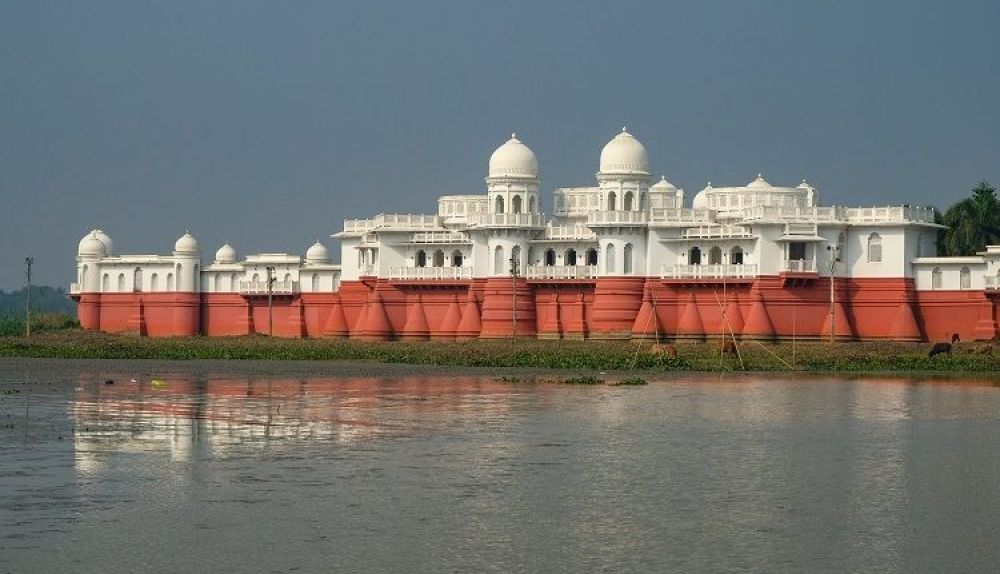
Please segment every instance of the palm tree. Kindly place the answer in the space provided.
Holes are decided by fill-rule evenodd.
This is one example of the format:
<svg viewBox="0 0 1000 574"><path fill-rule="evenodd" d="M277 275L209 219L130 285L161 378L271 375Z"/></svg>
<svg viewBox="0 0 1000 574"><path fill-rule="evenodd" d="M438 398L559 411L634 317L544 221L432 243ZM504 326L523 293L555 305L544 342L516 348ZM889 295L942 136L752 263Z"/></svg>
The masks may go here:
<svg viewBox="0 0 1000 574"><path fill-rule="evenodd" d="M944 215L942 223L949 228L944 231L942 244L944 255L972 255L985 249L986 245L1000 243L1000 202L997 198L995 188L986 181L982 181L973 190L973 195L951 206Z"/></svg>

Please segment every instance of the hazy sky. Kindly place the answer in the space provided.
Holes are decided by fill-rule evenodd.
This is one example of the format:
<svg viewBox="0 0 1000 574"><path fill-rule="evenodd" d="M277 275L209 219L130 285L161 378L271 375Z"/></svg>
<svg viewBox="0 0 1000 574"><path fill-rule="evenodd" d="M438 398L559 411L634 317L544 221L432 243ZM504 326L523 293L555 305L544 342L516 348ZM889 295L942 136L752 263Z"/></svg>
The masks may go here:
<svg viewBox="0 0 1000 574"><path fill-rule="evenodd" d="M120 253L166 253L186 228L199 238L206 261L226 239L240 252L279 251L302 253L309 244L341 229L343 219L385 212L434 212L438 194L483 193L486 164L492 150L514 132L538 154L547 212L553 187L593 184L600 149L624 124L647 145L653 169L692 195L706 184L743 184L762 171L773 184L813 183L824 204L929 204L944 206L962 196L981 178L1000 182L1000 1L788 2L505 2L501 1L405 2L236 1L232 2L57 2L0 0L0 288L15 289L23 283L23 257L34 255L36 282L62 286L73 280L76 242L92 226L109 232Z"/></svg>

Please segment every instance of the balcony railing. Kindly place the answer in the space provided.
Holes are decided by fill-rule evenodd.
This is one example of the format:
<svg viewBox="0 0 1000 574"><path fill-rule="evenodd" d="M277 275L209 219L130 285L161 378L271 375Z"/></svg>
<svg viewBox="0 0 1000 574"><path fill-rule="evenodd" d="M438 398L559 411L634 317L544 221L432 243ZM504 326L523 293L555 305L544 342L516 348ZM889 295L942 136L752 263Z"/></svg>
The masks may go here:
<svg viewBox="0 0 1000 574"><path fill-rule="evenodd" d="M268 294L268 288L267 281L239 281L239 291L241 295L259 296ZM285 281L274 281L270 291L272 295L291 295L299 292L299 283L296 281L289 280Z"/></svg>
<svg viewBox="0 0 1000 574"><path fill-rule="evenodd" d="M461 233L446 231L435 231L431 232L419 232L411 234L410 243L441 243L445 244L452 243L466 243L471 240L465 234Z"/></svg>
<svg viewBox="0 0 1000 574"><path fill-rule="evenodd" d="M815 261L809 260L784 260L782 266L782 271L790 273L815 273L817 270Z"/></svg>
<svg viewBox="0 0 1000 574"><path fill-rule="evenodd" d="M648 222L649 214L644 211L595 211L588 214L587 224L592 226L595 225L644 225Z"/></svg>
<svg viewBox="0 0 1000 574"><path fill-rule="evenodd" d="M530 280L535 279L589 279L596 278L597 274L597 266L592 265L586 266L560 266L530 265L527 268L526 278Z"/></svg>
<svg viewBox="0 0 1000 574"><path fill-rule="evenodd" d="M684 230L683 237L691 239L719 239L742 238L748 238L752 237L749 228L742 226L705 225Z"/></svg>
<svg viewBox="0 0 1000 574"><path fill-rule="evenodd" d="M584 225L577 225L573 226L546 226L544 239L555 240L568 240L591 241L596 240L596 233Z"/></svg>
<svg viewBox="0 0 1000 574"><path fill-rule="evenodd" d="M359 269L359 276L375 276L375 265L361 265Z"/></svg>
<svg viewBox="0 0 1000 574"><path fill-rule="evenodd" d="M900 223L905 222L934 223L934 209L929 207L900 206L848 208L835 206L825 207L799 207L759 206L742 210L743 221L806 221L815 222L842 221L850 223Z"/></svg>
<svg viewBox="0 0 1000 574"><path fill-rule="evenodd" d="M664 265L661 269L661 278L668 279L712 279L735 278L751 278L756 276L758 268L756 264L709 264L707 265Z"/></svg>
<svg viewBox="0 0 1000 574"><path fill-rule="evenodd" d="M382 228L399 229L434 229L440 227L439 217L435 215L415 214L381 214L369 219L350 219L344 221L344 232L349 233L364 233Z"/></svg>
<svg viewBox="0 0 1000 574"><path fill-rule="evenodd" d="M985 289L992 291L996 290L1000 290L1000 276L995 276L987 275L984 277Z"/></svg>
<svg viewBox="0 0 1000 574"><path fill-rule="evenodd" d="M469 267L397 267L389 269L389 278L397 280L463 280L472 278L472 269Z"/></svg>
<svg viewBox="0 0 1000 574"><path fill-rule="evenodd" d="M540 214L516 213L482 213L478 214L473 214L468 217L468 223L471 226L486 227L520 227L537 228L544 227L544 217Z"/></svg>
<svg viewBox="0 0 1000 574"><path fill-rule="evenodd" d="M652 208L649 212L648 220L650 224L682 224L689 223L694 224L705 223L709 223L713 221L712 211L704 209L676 208Z"/></svg>

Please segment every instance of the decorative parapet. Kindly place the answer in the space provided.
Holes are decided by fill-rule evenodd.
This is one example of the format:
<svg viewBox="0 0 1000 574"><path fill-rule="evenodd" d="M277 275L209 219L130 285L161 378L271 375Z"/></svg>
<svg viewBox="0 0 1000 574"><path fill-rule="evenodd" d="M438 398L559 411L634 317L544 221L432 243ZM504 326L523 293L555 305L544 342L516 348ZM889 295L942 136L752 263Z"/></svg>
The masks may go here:
<svg viewBox="0 0 1000 574"><path fill-rule="evenodd" d="M473 214L468 217L468 225L471 227L487 228L492 227L502 227L541 228L545 226L544 216L540 214L518 213L482 213L480 214Z"/></svg>
<svg viewBox="0 0 1000 574"><path fill-rule="evenodd" d="M299 293L299 282L289 280L285 281L273 281L269 291L267 281L239 281L239 291L241 295L248 296L265 296L269 293L276 296L283 295L293 295Z"/></svg>
<svg viewBox="0 0 1000 574"><path fill-rule="evenodd" d="M754 264L711 264L707 265L664 265L661 269L661 279L712 279L735 278L751 278L758 275L758 266Z"/></svg>
<svg viewBox="0 0 1000 574"><path fill-rule="evenodd" d="M527 267L526 276L528 280L549 279L592 279L597 277L597 266L592 265L586 266L559 266L531 265Z"/></svg>
<svg viewBox="0 0 1000 574"><path fill-rule="evenodd" d="M467 280L472 278L472 269L469 267L397 267L389 269L389 279L396 280Z"/></svg>

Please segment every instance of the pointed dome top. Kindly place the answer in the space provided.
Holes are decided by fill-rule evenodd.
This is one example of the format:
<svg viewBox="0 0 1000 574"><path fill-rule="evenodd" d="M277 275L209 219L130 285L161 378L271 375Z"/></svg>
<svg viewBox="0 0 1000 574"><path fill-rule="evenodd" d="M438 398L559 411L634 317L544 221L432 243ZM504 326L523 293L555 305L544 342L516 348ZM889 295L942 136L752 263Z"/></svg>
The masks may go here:
<svg viewBox="0 0 1000 574"><path fill-rule="evenodd" d="M108 255L108 251L106 245L99 239L97 230L93 230L82 238L78 246L78 255L81 257L103 257Z"/></svg>
<svg viewBox="0 0 1000 574"><path fill-rule="evenodd" d="M644 145L623 127L621 132L605 145L600 155L600 174L649 175L649 166L648 155Z"/></svg>
<svg viewBox="0 0 1000 574"><path fill-rule="evenodd" d="M488 177L499 177L538 178L538 166L537 159L533 151L516 137L513 132L510 139L496 149L490 157L488 171Z"/></svg>
<svg viewBox="0 0 1000 574"><path fill-rule="evenodd" d="M216 252L215 259L217 263L235 263L237 258L236 250L227 242Z"/></svg>
<svg viewBox="0 0 1000 574"><path fill-rule="evenodd" d="M768 189L772 188L772 185L764 179L760 173L759 173L755 179L752 182L748 183L746 187L752 189Z"/></svg>
<svg viewBox="0 0 1000 574"><path fill-rule="evenodd" d="M310 247L308 249L306 253L306 261L309 263L330 263L330 254L328 249L318 240Z"/></svg>
<svg viewBox="0 0 1000 574"><path fill-rule="evenodd" d="M650 191L663 192L672 192L677 190L676 186L671 183L665 179L665 176L661 176L661 180L649 187Z"/></svg>
<svg viewBox="0 0 1000 574"><path fill-rule="evenodd" d="M198 241L187 231L175 242L174 252L180 254L197 254L199 251Z"/></svg>

